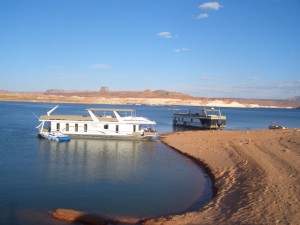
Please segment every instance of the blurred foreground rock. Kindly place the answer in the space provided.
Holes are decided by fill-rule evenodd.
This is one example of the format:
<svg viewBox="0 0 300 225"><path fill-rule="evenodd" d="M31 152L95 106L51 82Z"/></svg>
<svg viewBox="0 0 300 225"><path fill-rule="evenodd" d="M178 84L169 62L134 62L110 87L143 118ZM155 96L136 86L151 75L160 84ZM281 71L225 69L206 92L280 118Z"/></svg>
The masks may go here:
<svg viewBox="0 0 300 225"><path fill-rule="evenodd" d="M73 222L92 225L98 225L117 224L137 224L141 221L139 219L133 218L110 219L80 211L69 209L57 209L52 214L55 219L57 219L69 222Z"/></svg>

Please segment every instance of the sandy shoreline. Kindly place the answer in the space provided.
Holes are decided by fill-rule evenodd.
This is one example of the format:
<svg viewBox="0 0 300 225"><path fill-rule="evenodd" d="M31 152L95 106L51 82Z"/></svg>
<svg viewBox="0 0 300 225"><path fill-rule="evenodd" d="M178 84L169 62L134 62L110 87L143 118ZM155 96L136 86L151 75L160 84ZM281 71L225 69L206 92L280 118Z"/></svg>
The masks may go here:
<svg viewBox="0 0 300 225"><path fill-rule="evenodd" d="M206 206L196 211L179 215L141 220L135 219L115 219L108 221L98 217L95 222L94 216L79 211L60 209L56 210L53 215L55 218L70 221L92 221L92 224L142 224L147 225L222 224L300 224L300 134L300 129L290 129L286 130L262 130L240 131L191 131L171 133L161 137L162 142L182 153L199 161L205 165L213 177L216 195Z"/></svg>
<svg viewBox="0 0 300 225"><path fill-rule="evenodd" d="M288 130L266 130L244 131L193 131L174 133L169 134L161 138L163 142L183 153L191 156L207 164L215 178L215 186L217 189L217 194L208 205L197 211L180 215L176 215L165 218L152 219L145 222L145 224L253 224L300 224L300 178L299 174L300 170L300 129L290 129Z"/></svg>

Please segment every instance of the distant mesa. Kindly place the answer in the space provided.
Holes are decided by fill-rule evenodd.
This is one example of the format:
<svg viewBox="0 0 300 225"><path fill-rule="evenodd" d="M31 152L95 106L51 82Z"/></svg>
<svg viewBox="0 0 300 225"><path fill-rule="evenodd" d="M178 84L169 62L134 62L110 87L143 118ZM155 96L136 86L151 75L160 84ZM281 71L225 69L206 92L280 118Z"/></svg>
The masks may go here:
<svg viewBox="0 0 300 225"><path fill-rule="evenodd" d="M109 93L109 88L105 86L104 86L100 88L100 93L104 94Z"/></svg>
<svg viewBox="0 0 300 225"><path fill-rule="evenodd" d="M286 108L300 109L300 96L292 97L288 99L259 99L227 98L217 98L197 97L182 93L163 90L153 90L147 89L143 91L110 91L108 86L103 86L99 89L94 91L80 90L49 89L45 91L33 92L13 92L5 90L0 90L0 101L13 101L36 102L53 102L76 103L86 103L119 104L131 104L166 105L201 105L225 107L258 107L281 108Z"/></svg>
<svg viewBox="0 0 300 225"><path fill-rule="evenodd" d="M44 92L45 94L60 95L68 95L89 96L93 95L97 96L102 95L106 97L110 97L129 98L173 98L184 99L193 98L192 96L185 94L176 92L172 92L164 90L155 90L153 91L149 89L147 89L144 91L138 92L140 91L115 91L113 92L108 89L110 88L106 86L102 86L97 93L97 91L83 91L73 90L53 89L49 89Z"/></svg>
<svg viewBox="0 0 300 225"><path fill-rule="evenodd" d="M50 94L60 94L75 93L80 93L87 92L89 91L76 90L72 90L56 89L49 89L47 90L43 93Z"/></svg>
<svg viewBox="0 0 300 225"><path fill-rule="evenodd" d="M48 89L50 90L46 90L45 93L64 93L69 92L71 91L67 91L62 89Z"/></svg>
<svg viewBox="0 0 300 225"><path fill-rule="evenodd" d="M300 100L300 96L293 96L295 97L288 98L288 100Z"/></svg>
<svg viewBox="0 0 300 225"><path fill-rule="evenodd" d="M183 98L187 98L187 97L191 98L192 96L186 94L175 92L171 92L163 90L158 90L152 91L148 89L146 90L145 91L141 93L142 97L149 97L147 98L155 97L153 98L161 97L161 98L165 97L176 98L174 97Z"/></svg>

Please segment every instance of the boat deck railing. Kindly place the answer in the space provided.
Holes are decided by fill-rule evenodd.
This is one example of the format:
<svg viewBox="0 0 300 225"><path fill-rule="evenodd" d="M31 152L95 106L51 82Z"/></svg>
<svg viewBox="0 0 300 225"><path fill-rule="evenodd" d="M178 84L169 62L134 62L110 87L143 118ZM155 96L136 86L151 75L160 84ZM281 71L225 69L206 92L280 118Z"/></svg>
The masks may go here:
<svg viewBox="0 0 300 225"><path fill-rule="evenodd" d="M40 118L40 120L64 120L81 121L93 121L93 118L92 120L91 116L73 115L52 115L48 116L46 115L42 115ZM101 121L117 122L118 121L116 117L112 116L97 116L100 122Z"/></svg>
<svg viewBox="0 0 300 225"><path fill-rule="evenodd" d="M204 107L202 108L189 109L187 112L181 112L175 113L172 115L177 116L195 117L209 118L214 117L219 117L217 118L223 117L221 113L220 109L210 108Z"/></svg>

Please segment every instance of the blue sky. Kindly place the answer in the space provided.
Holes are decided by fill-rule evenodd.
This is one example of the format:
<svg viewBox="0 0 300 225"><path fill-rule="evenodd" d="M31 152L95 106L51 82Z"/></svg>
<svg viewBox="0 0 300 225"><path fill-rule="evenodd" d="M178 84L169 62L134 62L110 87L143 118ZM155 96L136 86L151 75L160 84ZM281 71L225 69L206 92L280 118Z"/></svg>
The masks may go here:
<svg viewBox="0 0 300 225"><path fill-rule="evenodd" d="M260 98L283 99L300 95L300 0L233 0L213 1L191 0L20 0L0 0L0 90L19 91L41 91L49 89L82 90L97 91L102 86L108 86L111 91L142 91L147 89L156 90L160 89L185 93L195 96L206 97Z"/></svg>

